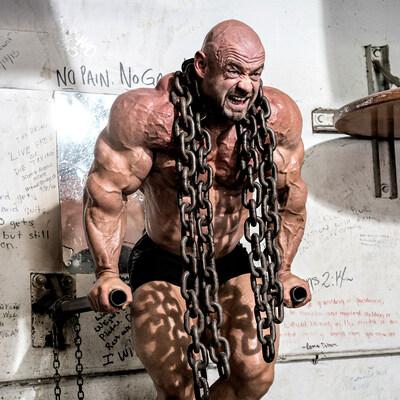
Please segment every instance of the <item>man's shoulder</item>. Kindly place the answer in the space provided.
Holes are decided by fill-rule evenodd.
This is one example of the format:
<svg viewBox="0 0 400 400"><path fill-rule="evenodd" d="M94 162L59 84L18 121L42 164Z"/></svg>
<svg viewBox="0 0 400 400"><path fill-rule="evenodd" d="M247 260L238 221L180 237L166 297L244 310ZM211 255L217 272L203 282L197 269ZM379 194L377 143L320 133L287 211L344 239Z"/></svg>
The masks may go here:
<svg viewBox="0 0 400 400"><path fill-rule="evenodd" d="M301 139L302 121L302 117L299 109L296 103L289 95L278 89L264 86L263 89L265 97L268 99L271 109L271 114L268 120L268 124L275 132L278 144L290 147L298 144Z"/></svg>
<svg viewBox="0 0 400 400"><path fill-rule="evenodd" d="M170 90L172 79L172 74L169 74L160 79L160 80L155 88L141 88L128 91L118 96L111 107L108 129L110 134L116 139L125 143L138 144L144 141L149 145L149 137L163 137L171 132L174 116L174 108L170 100Z"/></svg>
<svg viewBox="0 0 400 400"><path fill-rule="evenodd" d="M114 102L113 107L117 111L128 112L132 110L139 112L146 112L149 110L153 111L158 111L158 109L171 108L173 107L170 101L170 91L173 74L169 74L162 77L157 84L155 88L141 88L130 90L119 95Z"/></svg>

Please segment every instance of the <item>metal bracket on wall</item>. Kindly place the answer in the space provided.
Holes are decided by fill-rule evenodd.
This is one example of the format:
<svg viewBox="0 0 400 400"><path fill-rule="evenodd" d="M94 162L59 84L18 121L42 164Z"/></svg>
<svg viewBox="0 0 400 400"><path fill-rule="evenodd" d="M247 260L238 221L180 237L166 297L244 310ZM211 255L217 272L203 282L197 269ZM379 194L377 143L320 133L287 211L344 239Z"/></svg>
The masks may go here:
<svg viewBox="0 0 400 400"><path fill-rule="evenodd" d="M375 46L369 45L365 47L365 51L367 74L368 94L371 94L391 89L392 84L398 87L400 86L400 79L392 74L390 71L389 52L389 45L379 46Z"/></svg>
<svg viewBox="0 0 400 400"><path fill-rule="evenodd" d="M379 198L386 198L393 199L398 197L394 137L378 137L378 126L375 127L376 136L372 136L371 140L375 190L375 196ZM389 55L389 45L377 46L368 45L364 47L365 51L368 93L369 95L388 90L394 85L400 87L400 79L392 74L390 70ZM317 108L312 111L312 125L313 133L334 134L339 134L334 125L334 117L337 110L333 109ZM388 124L387 129L392 128L394 133L394 118L385 117L383 123ZM361 131L359 136L363 136Z"/></svg>
<svg viewBox="0 0 400 400"><path fill-rule="evenodd" d="M394 137L384 138L375 138L373 137L371 141L373 162L375 189L375 196L378 198L388 198L393 199L398 197L396 166ZM389 51L389 45L379 46L367 45L365 49L368 91L369 95L390 89L392 85L400 87L400 79L390 73ZM393 125L393 120L384 122Z"/></svg>
<svg viewBox="0 0 400 400"><path fill-rule="evenodd" d="M397 176L396 171L395 148L393 138L381 139L372 138L371 142L374 173L375 196L378 198L384 198L393 199L398 198Z"/></svg>
<svg viewBox="0 0 400 400"><path fill-rule="evenodd" d="M53 325L53 319L50 313L51 306L58 300L64 297L74 298L76 295L76 285L75 280L71 275L48 273L31 273L31 304L32 326L32 347L53 347L52 331ZM65 319L62 323L62 332L59 333L63 341L60 346L68 346L73 343L74 333L74 323L73 319Z"/></svg>
<svg viewBox="0 0 400 400"><path fill-rule="evenodd" d="M337 110L333 109L317 108L312 111L312 125L313 133L328 133L332 134L332 133L336 134L340 133L335 128L333 123L333 119L334 115Z"/></svg>

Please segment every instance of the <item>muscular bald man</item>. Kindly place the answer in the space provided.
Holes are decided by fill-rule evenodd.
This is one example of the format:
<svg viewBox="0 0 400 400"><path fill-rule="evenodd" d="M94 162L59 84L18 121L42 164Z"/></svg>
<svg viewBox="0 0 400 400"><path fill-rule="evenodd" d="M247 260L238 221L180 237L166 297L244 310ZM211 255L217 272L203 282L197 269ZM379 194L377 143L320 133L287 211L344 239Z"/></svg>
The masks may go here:
<svg viewBox="0 0 400 400"><path fill-rule="evenodd" d="M132 338L137 354L154 382L159 399L193 399L193 377L185 356L190 340L184 329L183 319L185 303L180 290L182 268L180 258L181 226L176 194L178 181L175 165L178 152L172 126L177 113L169 98L174 76L170 74L162 78L155 89L136 89L120 95L112 107L107 127L100 133L95 150L95 158L86 183L84 216L87 238L96 266L96 281L88 296L92 309L101 312L117 312L108 302L109 291L119 288L127 292L132 312ZM207 34L201 50L195 53L194 70L206 116L202 123L211 136L212 149L206 160L214 171L213 185L208 192L213 211L216 268L219 279L219 301L222 306L224 321L220 332L229 342L231 350L230 364L231 373L228 381L218 380L210 387L211 399L259 399L267 392L274 379L274 363L264 363L253 312L255 302L250 283L250 270L247 253L239 243L244 231L243 225L248 214L241 202L242 182L238 170L238 142L235 124L243 119L256 98L264 65L264 48L257 34L248 26L238 21L228 20L217 25ZM281 226L278 243L282 256L282 265L279 275L284 287L284 302L287 307L293 307L289 293L294 286L303 286L307 292L307 298L297 306L302 306L310 300L309 284L290 273L290 267L303 234L305 222L306 187L301 177L301 167L304 153L301 137L302 120L298 109L292 99L277 89L264 87L263 91L271 105L271 116L267 123L275 130L277 144L274 159L278 169L278 195ZM132 251L131 289L119 279L118 259L126 227L126 197L140 189L145 195L146 233Z"/></svg>

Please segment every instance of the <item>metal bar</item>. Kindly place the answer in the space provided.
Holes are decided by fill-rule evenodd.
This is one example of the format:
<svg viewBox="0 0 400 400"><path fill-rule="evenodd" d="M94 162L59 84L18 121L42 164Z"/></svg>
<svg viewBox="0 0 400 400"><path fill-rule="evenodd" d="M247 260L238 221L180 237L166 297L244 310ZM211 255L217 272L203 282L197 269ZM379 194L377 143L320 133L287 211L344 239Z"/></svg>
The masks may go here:
<svg viewBox="0 0 400 400"><path fill-rule="evenodd" d="M381 186L380 162L379 159L380 159L379 154L379 144L377 139L375 138L371 138L372 153L373 165L374 179L375 197L380 198L382 197Z"/></svg>
<svg viewBox="0 0 400 400"><path fill-rule="evenodd" d="M86 297L79 297L81 298L77 298L69 300L64 300L59 307L59 313L64 315L71 314L93 311L89 304L89 303Z"/></svg>
<svg viewBox="0 0 400 400"><path fill-rule="evenodd" d="M398 198L397 176L396 169L396 162L395 151L394 138L389 138L388 140L389 152L389 163L390 179L391 191L390 198L393 199Z"/></svg>
<svg viewBox="0 0 400 400"><path fill-rule="evenodd" d="M400 87L400 79L392 74L391 73L388 69L383 66L381 62L377 60L373 60L372 62L374 66L374 68L378 70L385 78L386 80L392 84L393 84L398 87Z"/></svg>
<svg viewBox="0 0 400 400"><path fill-rule="evenodd" d="M389 45L379 46L373 46L369 45L365 47L365 51L367 75L368 94L371 94L390 89L390 85L381 72L377 70L375 62L379 62L387 71L390 71L389 54Z"/></svg>
<svg viewBox="0 0 400 400"><path fill-rule="evenodd" d="M93 311L86 297L81 297L73 299L66 300L60 304L59 309L58 308L60 314L66 315L86 312ZM116 308L121 308L127 302L127 297L126 293L122 290L114 290L110 292L109 299L111 305Z"/></svg>

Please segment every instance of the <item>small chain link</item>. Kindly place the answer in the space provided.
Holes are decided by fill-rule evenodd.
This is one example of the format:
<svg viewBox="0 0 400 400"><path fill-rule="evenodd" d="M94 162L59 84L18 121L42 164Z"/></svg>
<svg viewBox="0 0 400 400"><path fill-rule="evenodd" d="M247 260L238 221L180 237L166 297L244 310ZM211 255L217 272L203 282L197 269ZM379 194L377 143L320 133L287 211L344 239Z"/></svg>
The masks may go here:
<svg viewBox="0 0 400 400"><path fill-rule="evenodd" d="M84 382L82 374L83 370L83 366L81 362L82 356L81 346L82 342L80 335L81 328L79 320L80 315L76 313L75 318L74 328L75 334L74 342L76 347L75 356L77 361L76 368L77 375L78 395L78 399L84 399L83 382Z"/></svg>
<svg viewBox="0 0 400 400"><path fill-rule="evenodd" d="M55 318L53 318L52 336L53 344L53 367L55 371L55 375L54 373L53 378L55 385L54 392L55 396L55 400L60 400L61 398L61 392L60 383L61 377L59 373L60 363L59 359L58 336L58 329L57 322Z"/></svg>
<svg viewBox="0 0 400 400"><path fill-rule="evenodd" d="M53 351L53 367L55 371L53 378L55 385L54 393L55 395L55 400L61 400L61 390L60 385L61 377L59 373L60 364L59 355L59 349L60 345L59 341L60 329L61 326L60 321L59 308L63 301L70 298L66 296L59 299L52 305L52 315L53 325L52 329ZM81 362L82 356L81 346L82 340L80 335L81 327L79 320L80 314L76 314L74 317L74 333L75 331L74 343L76 347L75 353L75 357L77 361L76 367L78 391L77 396L78 399L84 399L83 383L84 383L82 374L83 370L83 366Z"/></svg>
<svg viewBox="0 0 400 400"><path fill-rule="evenodd" d="M254 312L256 321L258 339L262 345L263 355L264 360L268 363L272 362L275 357L276 323L283 322L283 286L277 277L281 264L281 255L275 241L280 229L280 218L278 213L277 184L278 175L276 165L273 160L273 152L276 146L275 134L271 128L267 126L266 122L270 115L270 106L263 94L261 82L260 88L256 102L250 109L245 119L236 125L240 148L239 152L241 173L246 179L242 192L242 205L250 212L244 226L244 236L251 246L249 254L249 259L251 270L251 286L254 294L255 302ZM261 218L256 212L261 207ZM270 330L266 334L264 330Z"/></svg>

